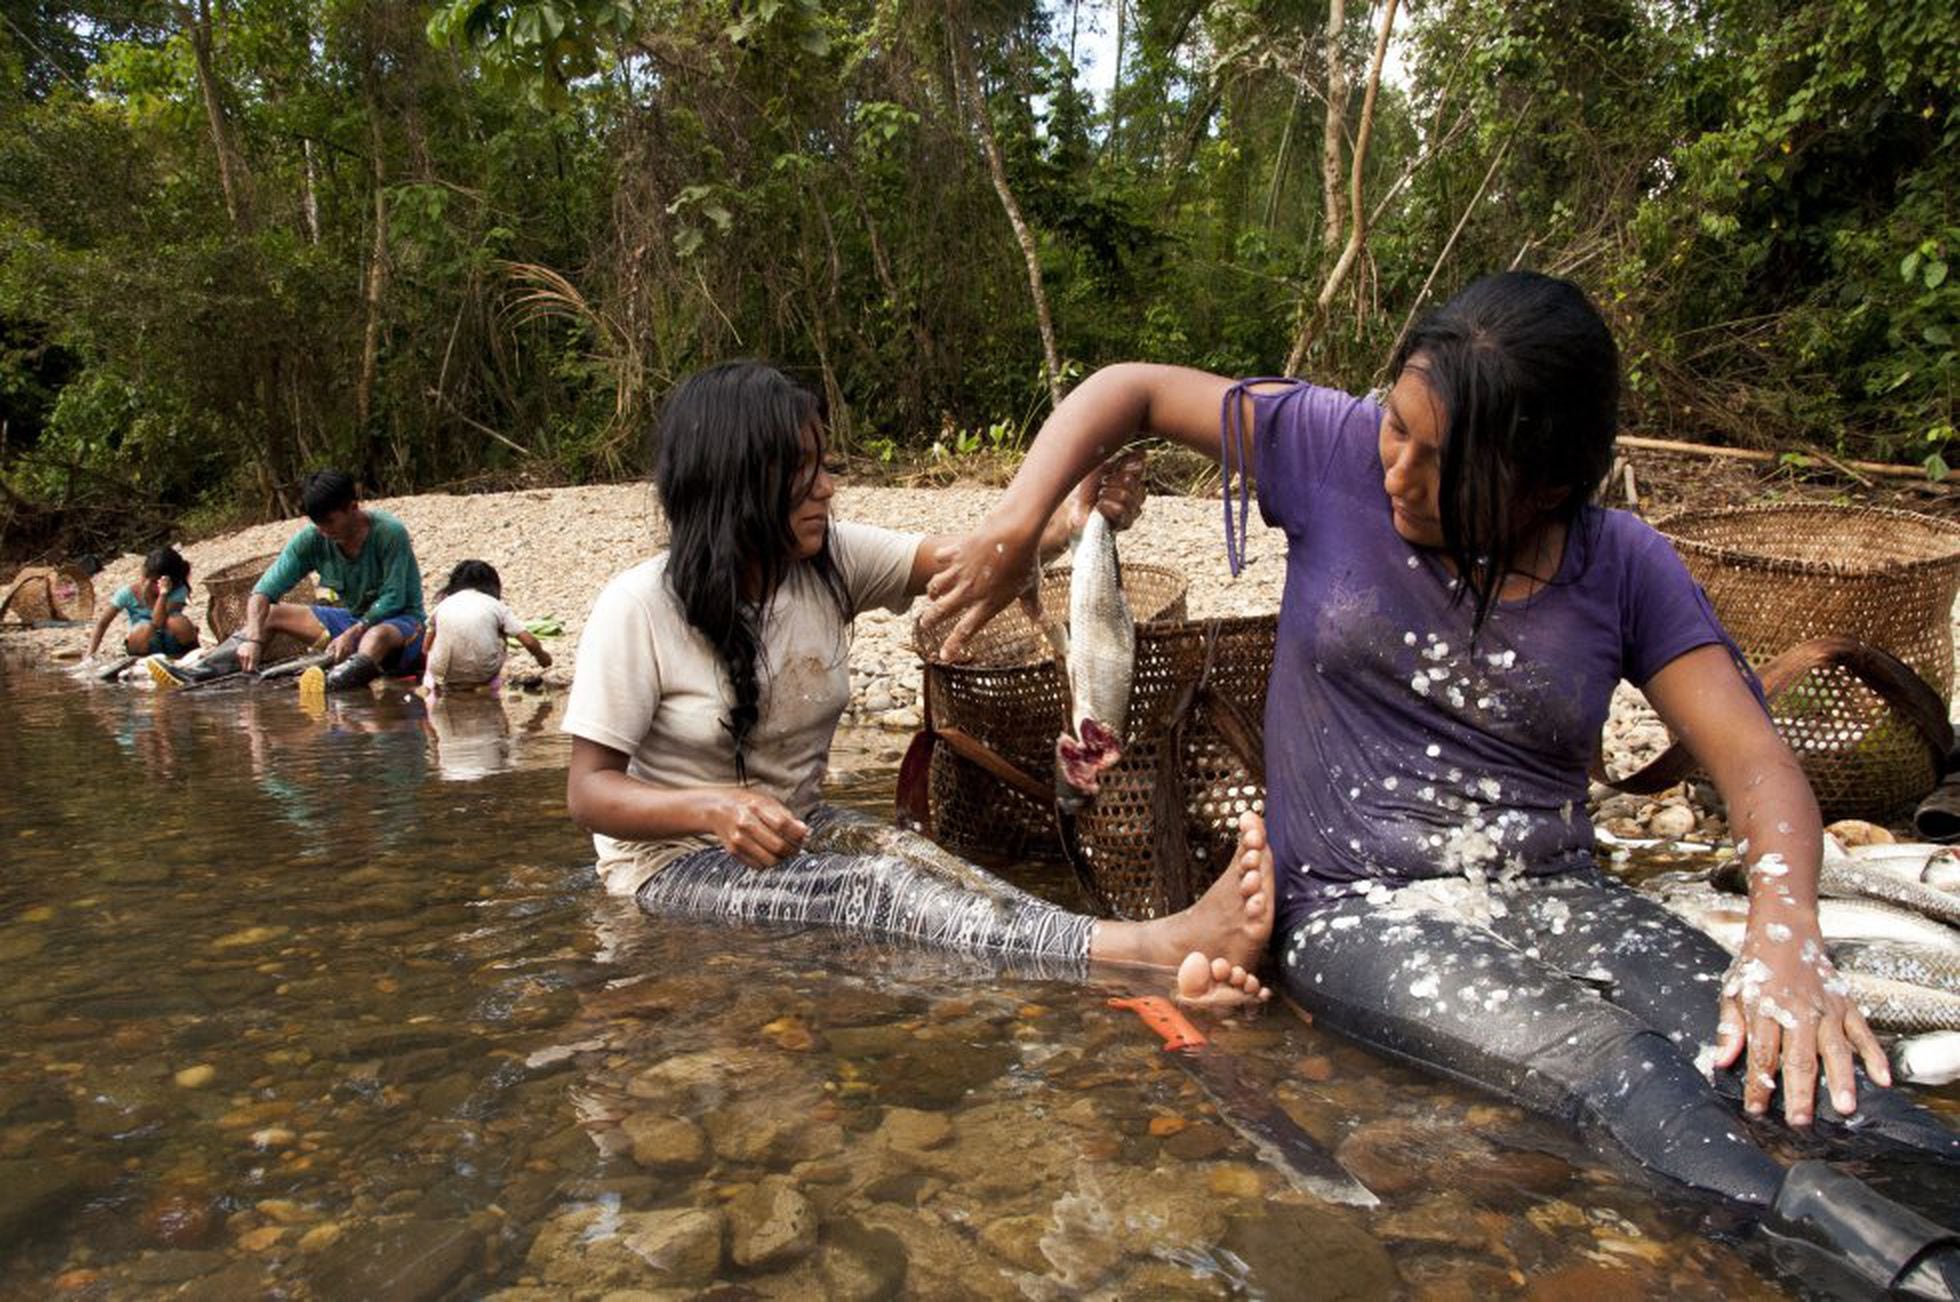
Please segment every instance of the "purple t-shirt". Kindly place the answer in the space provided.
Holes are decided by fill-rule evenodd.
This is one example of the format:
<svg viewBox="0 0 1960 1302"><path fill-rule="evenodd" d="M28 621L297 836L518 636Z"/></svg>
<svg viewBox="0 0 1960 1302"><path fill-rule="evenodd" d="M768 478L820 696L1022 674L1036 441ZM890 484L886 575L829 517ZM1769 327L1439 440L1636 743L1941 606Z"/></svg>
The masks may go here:
<svg viewBox="0 0 1960 1302"><path fill-rule="evenodd" d="M1378 881L1395 886L1422 877L1559 872L1590 863L1594 837L1586 808L1589 763L1619 680L1641 684L1680 654L1713 642L1735 648L1666 538L1628 513L1588 506L1572 530L1555 580L1528 599L1499 603L1471 646L1472 603L1455 600L1454 580L1437 553L1415 547L1395 532L1378 452L1379 405L1332 390L1296 383L1282 389L1252 389L1258 497L1263 518L1288 536L1287 569L1266 713L1267 820L1281 875L1281 921L1287 926L1316 899Z"/></svg>

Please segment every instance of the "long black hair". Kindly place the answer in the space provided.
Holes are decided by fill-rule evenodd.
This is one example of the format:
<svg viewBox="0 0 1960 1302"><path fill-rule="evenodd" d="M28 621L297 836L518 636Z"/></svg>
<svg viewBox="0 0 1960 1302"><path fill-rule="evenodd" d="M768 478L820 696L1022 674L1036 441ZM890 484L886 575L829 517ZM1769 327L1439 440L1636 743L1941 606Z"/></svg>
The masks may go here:
<svg viewBox="0 0 1960 1302"><path fill-rule="evenodd" d="M455 565L437 596L438 601L463 590L473 590L481 592L495 599L501 600L501 583L499 574L494 567L487 562L477 559L465 559Z"/></svg>
<svg viewBox="0 0 1960 1302"><path fill-rule="evenodd" d="M738 780L747 781L746 746L759 717L759 661L764 613L796 562L796 539L790 524L792 510L810 493L823 458L822 406L818 398L771 366L750 359L719 364L686 377L665 401L655 431L654 480L670 530L666 577L689 622L712 645L730 680L734 697L725 726L733 742ZM825 538L822 550L808 562L849 623L849 599ZM816 462L807 463L804 431L815 430Z"/></svg>
<svg viewBox="0 0 1960 1302"><path fill-rule="evenodd" d="M1564 522L1569 546L1581 544L1573 528L1610 467L1619 414L1620 384L1618 349L1603 319L1581 289L1569 281L1533 272L1511 271L1477 280L1422 320L1401 343L1390 364L1390 384L1409 367L1422 373L1444 415L1439 503L1445 550L1463 581L1457 596L1473 601L1473 629L1482 629L1524 542L1545 522Z"/></svg>

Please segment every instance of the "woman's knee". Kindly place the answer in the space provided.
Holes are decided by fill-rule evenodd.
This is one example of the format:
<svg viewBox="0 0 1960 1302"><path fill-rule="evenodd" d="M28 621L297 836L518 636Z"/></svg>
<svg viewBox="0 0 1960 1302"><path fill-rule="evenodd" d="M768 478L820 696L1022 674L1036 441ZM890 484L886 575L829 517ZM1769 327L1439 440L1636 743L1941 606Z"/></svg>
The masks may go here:
<svg viewBox="0 0 1960 1302"><path fill-rule="evenodd" d="M130 655L144 655L149 653L151 638L151 624L145 623L131 628L125 638L125 648Z"/></svg>

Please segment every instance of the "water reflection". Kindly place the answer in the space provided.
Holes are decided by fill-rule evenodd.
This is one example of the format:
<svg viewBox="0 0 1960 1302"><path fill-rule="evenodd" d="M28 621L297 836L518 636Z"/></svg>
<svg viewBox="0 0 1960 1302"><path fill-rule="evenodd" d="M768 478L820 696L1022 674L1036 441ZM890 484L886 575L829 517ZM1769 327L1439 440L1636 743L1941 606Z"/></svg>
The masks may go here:
<svg viewBox="0 0 1960 1302"><path fill-rule="evenodd" d="M1120 977L1078 985L815 933L769 934L657 923L592 888L589 844L565 821L556 703L529 697L336 697L310 715L293 689L157 695L121 687L86 688L0 666L0 1025L0 1295L423 1296L494 1293L510 1302L733 1282L757 1296L1287 1296L1309 1278L1322 1296L1476 1296L1525 1290L1749 1298L1775 1292L1703 1219L1585 1154L1566 1130L1370 1057L1282 1013L1219 1028L1216 1041L1313 1136L1341 1152L1385 1202L1370 1216L1309 1202L1268 1166L1132 1016L1103 1006ZM887 809L900 738L865 733L838 747L835 797ZM1067 898L1056 870L1028 867L1018 881Z"/></svg>

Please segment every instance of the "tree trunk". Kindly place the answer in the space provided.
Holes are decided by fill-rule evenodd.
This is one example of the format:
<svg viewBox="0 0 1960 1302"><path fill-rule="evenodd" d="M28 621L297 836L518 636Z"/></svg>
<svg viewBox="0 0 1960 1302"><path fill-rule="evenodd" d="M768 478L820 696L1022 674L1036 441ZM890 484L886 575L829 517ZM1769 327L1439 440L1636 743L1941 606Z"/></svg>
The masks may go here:
<svg viewBox="0 0 1960 1302"><path fill-rule="evenodd" d="M1300 366L1336 293L1362 252L1368 227L1367 214L1363 200L1363 175L1382 69L1400 0L1387 0L1368 76L1352 153L1349 181L1348 237L1333 268L1329 271L1314 302L1302 312L1299 330L1284 366L1285 374L1294 374Z"/></svg>
<svg viewBox="0 0 1960 1302"><path fill-rule="evenodd" d="M235 147L228 118L221 99L212 60L212 36L209 0L198 0L196 8L178 7L185 35L192 49L197 77L215 152L221 189L229 218L236 232L247 233L253 228L250 170Z"/></svg>
<svg viewBox="0 0 1960 1302"><path fill-rule="evenodd" d="M1341 183L1342 165L1342 134L1347 88L1341 45L1341 30L1344 23L1344 0L1330 0L1325 50L1326 68L1326 109L1323 131L1322 171L1324 220L1321 245L1330 254L1341 247L1343 234Z"/></svg>
<svg viewBox="0 0 1960 1302"><path fill-rule="evenodd" d="M1106 149L1112 158L1120 158L1118 143L1121 126L1121 111L1119 100L1122 83L1125 37L1125 0L1116 0L1115 59L1109 95L1110 109L1110 123Z"/></svg>
<svg viewBox="0 0 1960 1302"><path fill-rule="evenodd" d="M992 182L1024 257L1043 347L1045 375L1053 404L1059 405L1064 395L1058 350L1036 242L1009 184L983 91L962 28L948 13L948 33L956 72L983 148Z"/></svg>
<svg viewBox="0 0 1960 1302"><path fill-rule="evenodd" d="M377 377L382 301L386 285L387 241L386 174L377 106L371 98L368 104L371 130L373 205L373 235L370 256L364 280L364 326L361 364L356 391L357 428L366 439Z"/></svg>

